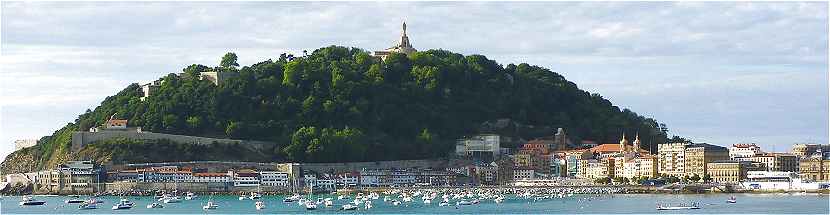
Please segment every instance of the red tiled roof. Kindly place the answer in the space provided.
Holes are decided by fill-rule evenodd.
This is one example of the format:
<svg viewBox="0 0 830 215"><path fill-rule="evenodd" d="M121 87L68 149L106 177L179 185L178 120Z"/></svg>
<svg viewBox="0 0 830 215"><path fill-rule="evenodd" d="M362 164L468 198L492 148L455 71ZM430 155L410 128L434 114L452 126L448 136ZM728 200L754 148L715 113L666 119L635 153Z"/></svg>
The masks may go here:
<svg viewBox="0 0 830 215"><path fill-rule="evenodd" d="M611 143L612 144L602 144L594 147L590 149L593 152L606 153L615 152L619 152L620 150L619 144L615 144Z"/></svg>
<svg viewBox="0 0 830 215"><path fill-rule="evenodd" d="M193 173L193 176L196 177L226 177L227 175L227 173Z"/></svg>

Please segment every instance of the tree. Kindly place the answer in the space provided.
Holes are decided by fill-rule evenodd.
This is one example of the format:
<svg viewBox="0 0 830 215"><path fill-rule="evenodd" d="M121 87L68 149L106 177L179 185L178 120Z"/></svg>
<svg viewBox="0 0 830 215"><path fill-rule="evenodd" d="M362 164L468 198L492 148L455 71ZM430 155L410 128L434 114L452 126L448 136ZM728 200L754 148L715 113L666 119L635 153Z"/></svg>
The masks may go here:
<svg viewBox="0 0 830 215"><path fill-rule="evenodd" d="M704 175L702 179L703 181L708 183L709 182L712 180L711 176L708 173L704 174Z"/></svg>
<svg viewBox="0 0 830 215"><path fill-rule="evenodd" d="M235 53L231 52L227 53L222 57L222 58L220 62L220 66L226 68L234 68L239 66L239 64L237 62L238 57L237 56Z"/></svg>
<svg viewBox="0 0 830 215"><path fill-rule="evenodd" d="M700 178L701 179L697 174L693 174L689 179L690 180L693 182L699 182Z"/></svg>

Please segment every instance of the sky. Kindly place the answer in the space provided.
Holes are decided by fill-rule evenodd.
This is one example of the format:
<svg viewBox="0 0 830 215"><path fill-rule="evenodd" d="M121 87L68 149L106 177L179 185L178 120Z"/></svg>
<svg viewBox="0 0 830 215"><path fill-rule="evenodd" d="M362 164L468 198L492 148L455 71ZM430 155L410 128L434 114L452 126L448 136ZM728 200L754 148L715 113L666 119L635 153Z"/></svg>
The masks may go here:
<svg viewBox="0 0 830 215"><path fill-rule="evenodd" d="M3 2L0 6L0 158L12 152L14 140L38 138L51 133L131 83L145 83L194 63L215 66L225 52L236 52L242 66L278 57L281 53L300 53L331 45L380 50L392 46L399 37L401 21L406 21L411 44L418 50L442 49L464 54L481 54L504 65L524 62L545 67L564 76L582 89L599 94L621 108L627 108L668 125L670 134L687 137L695 141L727 146L736 143L758 143L765 151L788 151L793 143L828 143L828 3L712 2L592 2L588 3L552 2L424 2L420 3L392 2L321 3L289 2L225 3L217 2Z"/></svg>

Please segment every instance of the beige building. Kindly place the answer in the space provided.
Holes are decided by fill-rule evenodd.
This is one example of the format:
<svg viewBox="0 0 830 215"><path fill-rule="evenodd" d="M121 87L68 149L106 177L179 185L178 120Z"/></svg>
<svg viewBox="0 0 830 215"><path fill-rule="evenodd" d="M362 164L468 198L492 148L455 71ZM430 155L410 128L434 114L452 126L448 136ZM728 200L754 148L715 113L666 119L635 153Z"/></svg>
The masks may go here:
<svg viewBox="0 0 830 215"><path fill-rule="evenodd" d="M685 173L685 164L686 156L685 158L686 147L691 144L685 143L669 143L665 144L658 144L658 173L667 175L671 176L682 177Z"/></svg>
<svg viewBox="0 0 830 215"><path fill-rule="evenodd" d="M686 146L685 155L685 175L689 176L696 175L701 177L707 173L707 169L708 163L721 160L729 160L729 152L727 148L709 144L702 143L698 144L694 144Z"/></svg>
<svg viewBox="0 0 830 215"><path fill-rule="evenodd" d="M709 168L708 167L707 172L711 177L713 182L728 183L736 183L740 182L745 179L748 171L749 161L720 160L708 164Z"/></svg>
<svg viewBox="0 0 830 215"><path fill-rule="evenodd" d="M605 158L607 159L595 160L591 159L584 162L585 170L585 178L591 179L606 178L611 178L615 177L615 159L611 158Z"/></svg>
<svg viewBox="0 0 830 215"><path fill-rule="evenodd" d="M651 156L652 155L647 155L635 159L638 164L639 168L638 171L637 176L643 177L656 177L658 174L658 165L659 165L657 157Z"/></svg>
<svg viewBox="0 0 830 215"><path fill-rule="evenodd" d="M817 182L830 182L830 158L823 156L813 156L801 159L799 163L799 175L802 180L812 181Z"/></svg>
<svg viewBox="0 0 830 215"><path fill-rule="evenodd" d="M406 33L407 27L405 21L402 25L402 31L400 39L396 45L394 46L382 51L375 51L373 55L381 58L384 59L392 53L400 53L408 55L417 52L417 50L413 48Z"/></svg>

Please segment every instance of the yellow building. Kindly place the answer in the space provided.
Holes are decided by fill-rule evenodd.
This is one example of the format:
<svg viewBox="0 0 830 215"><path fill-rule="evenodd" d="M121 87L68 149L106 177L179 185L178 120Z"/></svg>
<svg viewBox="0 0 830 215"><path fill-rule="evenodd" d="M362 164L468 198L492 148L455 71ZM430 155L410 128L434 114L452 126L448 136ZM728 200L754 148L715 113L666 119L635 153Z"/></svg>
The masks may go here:
<svg viewBox="0 0 830 215"><path fill-rule="evenodd" d="M697 175L701 178L707 171L707 164L716 161L725 160L729 160L729 150L725 147L702 143L698 144L693 144L685 147L685 175L688 176Z"/></svg>
<svg viewBox="0 0 830 215"><path fill-rule="evenodd" d="M685 173L685 155L686 147L691 144L685 143L669 143L665 144L658 144L658 173L667 175L671 176L682 177Z"/></svg>
<svg viewBox="0 0 830 215"><path fill-rule="evenodd" d="M648 155L646 155L635 159L638 165L638 171L637 176L644 177L656 177L658 174L658 161L657 157L652 156Z"/></svg>
<svg viewBox="0 0 830 215"><path fill-rule="evenodd" d="M615 177L615 160L612 158L605 158L607 159L595 160L588 160L584 163L585 169L585 178L593 179L604 178L611 178Z"/></svg>

